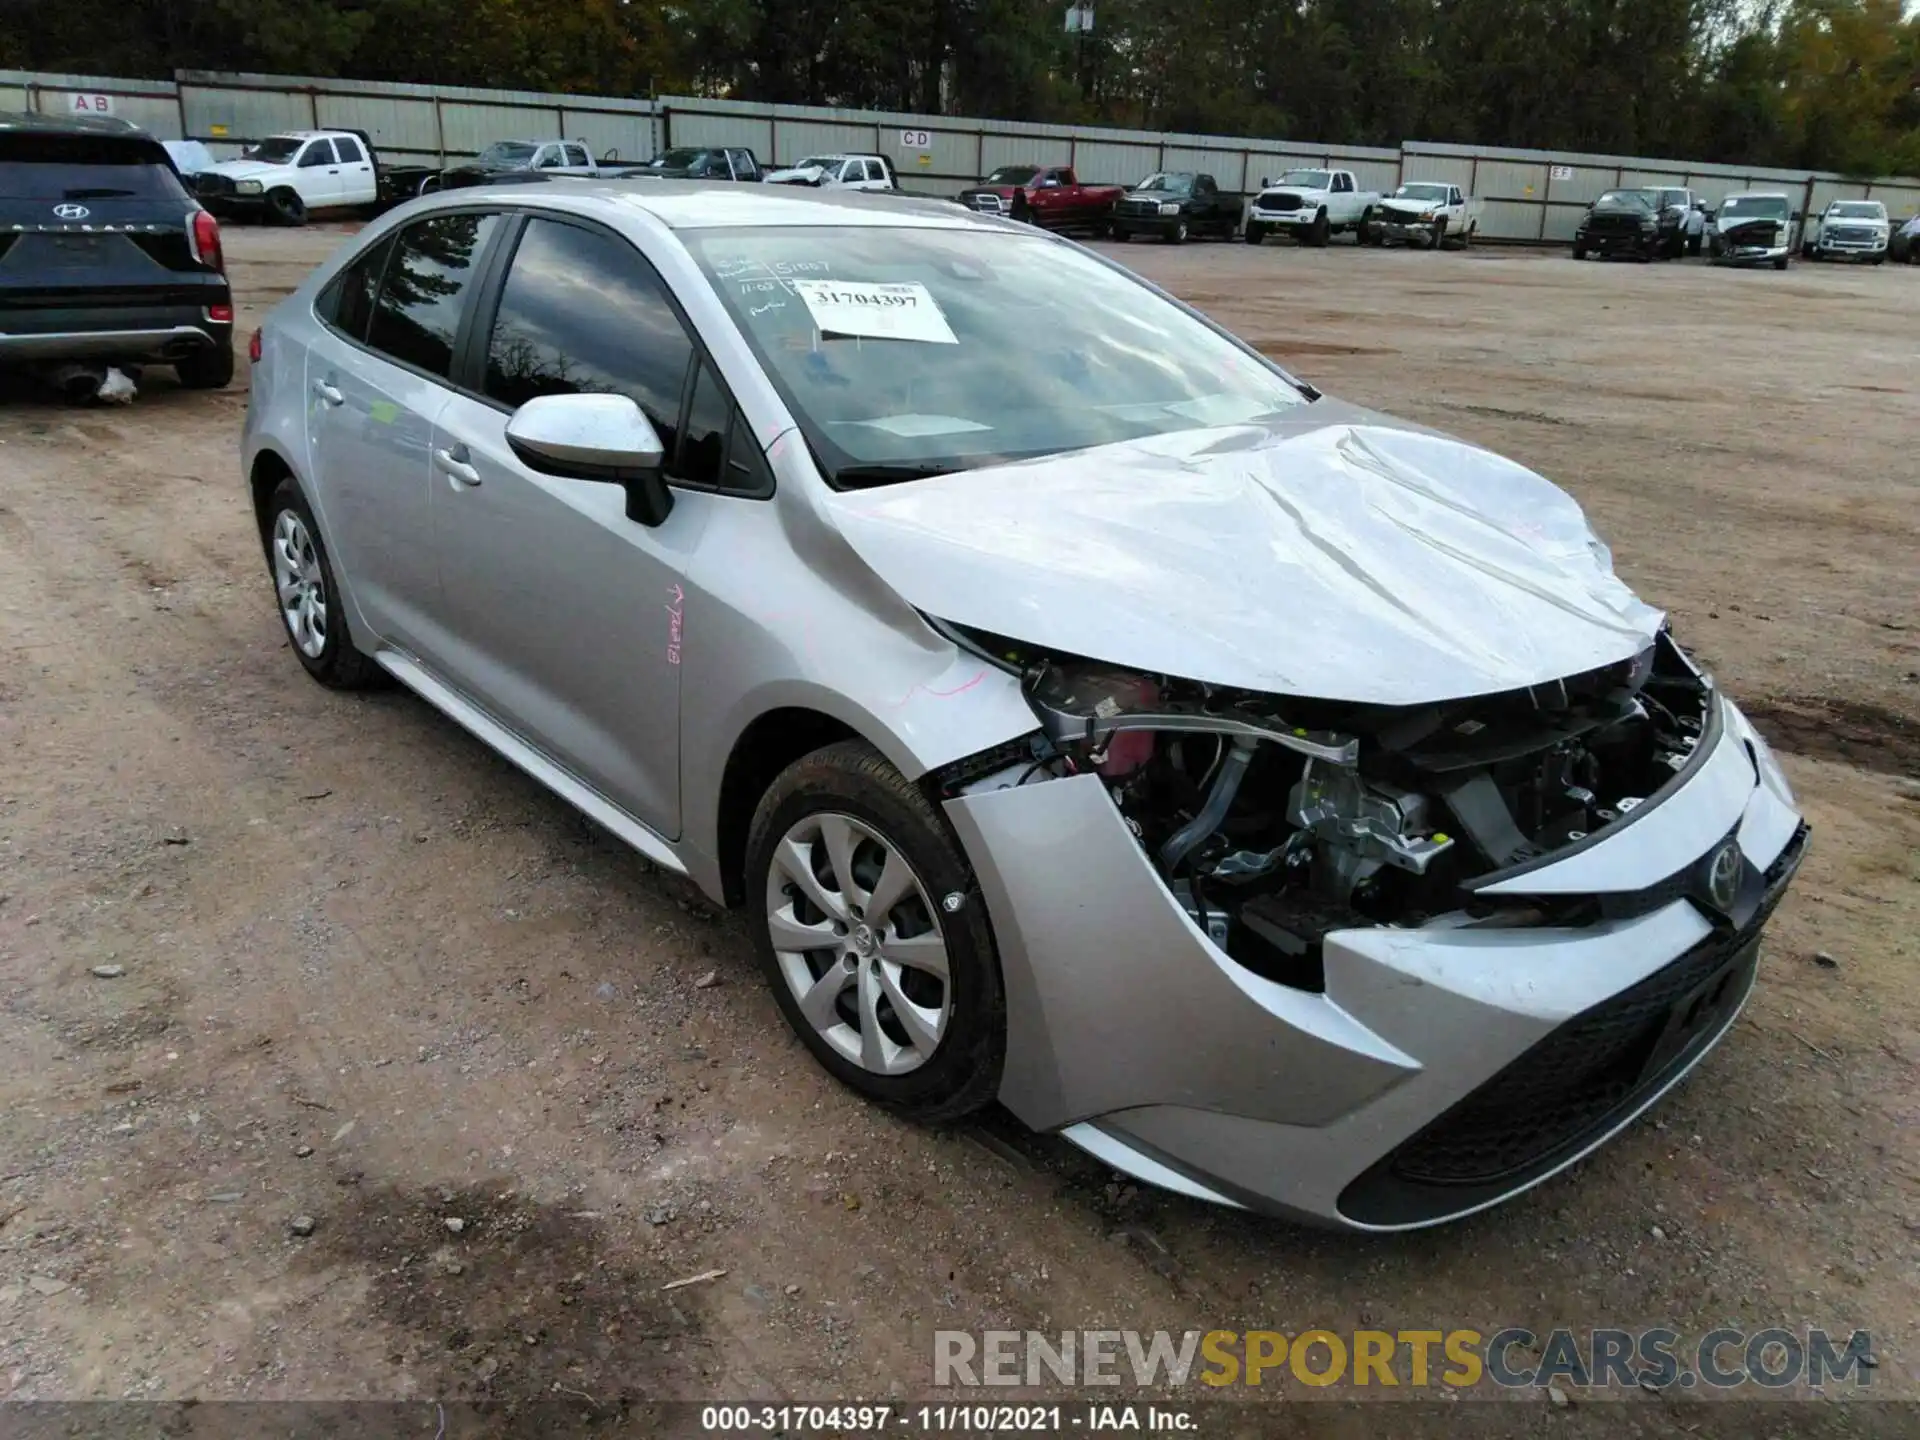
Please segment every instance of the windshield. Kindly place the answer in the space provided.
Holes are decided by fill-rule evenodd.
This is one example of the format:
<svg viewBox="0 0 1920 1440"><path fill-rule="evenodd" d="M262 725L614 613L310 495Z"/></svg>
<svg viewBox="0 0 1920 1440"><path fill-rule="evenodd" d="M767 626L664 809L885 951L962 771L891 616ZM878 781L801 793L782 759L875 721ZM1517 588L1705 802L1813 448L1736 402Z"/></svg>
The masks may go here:
<svg viewBox="0 0 1920 1440"><path fill-rule="evenodd" d="M1330 184L1330 172L1322 169L1287 170L1274 184L1279 185L1297 186L1306 189L1321 190L1328 189Z"/></svg>
<svg viewBox="0 0 1920 1440"><path fill-rule="evenodd" d="M1186 173L1157 173L1150 176L1136 188L1141 191L1147 191L1185 194L1191 192L1196 176Z"/></svg>
<svg viewBox="0 0 1920 1440"><path fill-rule="evenodd" d="M477 158L480 165L500 166L524 165L532 160L538 148L534 143L520 141L501 141L487 146Z"/></svg>
<svg viewBox="0 0 1920 1440"><path fill-rule="evenodd" d="M1737 217L1745 219L1760 218L1785 219L1791 210L1786 197L1765 195L1730 196L1724 203L1719 213L1722 218Z"/></svg>
<svg viewBox="0 0 1920 1440"><path fill-rule="evenodd" d="M1039 173L1039 167L1027 165L1011 165L997 168L987 176L983 183L987 185L1023 185L1032 181Z"/></svg>
<svg viewBox="0 0 1920 1440"><path fill-rule="evenodd" d="M1094 256L1043 238L965 230L812 226L692 231L685 241L790 408L823 467L842 485L882 483L1203 427L1243 424L1306 403L1304 393L1251 353ZM850 338L839 326L871 333L880 324L904 326L915 338ZM1008 344L1010 325L1023 340Z"/></svg>
<svg viewBox="0 0 1920 1440"><path fill-rule="evenodd" d="M818 168L823 170L835 168L845 157L838 155L812 156L800 161L794 168L799 169Z"/></svg>
<svg viewBox="0 0 1920 1440"><path fill-rule="evenodd" d="M187 200L185 191L159 144L142 136L17 132L0 133L0 197L54 201L123 198Z"/></svg>
<svg viewBox="0 0 1920 1440"><path fill-rule="evenodd" d="M706 158L708 151L701 149L680 148L669 150L658 155L648 162L646 168L661 169L690 169L695 167Z"/></svg>
<svg viewBox="0 0 1920 1440"><path fill-rule="evenodd" d="M300 137L274 136L245 151L246 158L272 163L284 163L292 160L306 142Z"/></svg>
<svg viewBox="0 0 1920 1440"><path fill-rule="evenodd" d="M1652 196L1645 190L1612 190L1604 193L1595 204L1602 206L1612 206L1651 209L1653 205Z"/></svg>
<svg viewBox="0 0 1920 1440"><path fill-rule="evenodd" d="M1882 220L1886 218L1884 207L1878 202L1842 202L1834 205L1831 212L1836 218Z"/></svg>
<svg viewBox="0 0 1920 1440"><path fill-rule="evenodd" d="M1449 190L1445 185L1430 183L1409 183L1401 185L1394 193L1395 198L1404 198L1434 202L1446 202Z"/></svg>

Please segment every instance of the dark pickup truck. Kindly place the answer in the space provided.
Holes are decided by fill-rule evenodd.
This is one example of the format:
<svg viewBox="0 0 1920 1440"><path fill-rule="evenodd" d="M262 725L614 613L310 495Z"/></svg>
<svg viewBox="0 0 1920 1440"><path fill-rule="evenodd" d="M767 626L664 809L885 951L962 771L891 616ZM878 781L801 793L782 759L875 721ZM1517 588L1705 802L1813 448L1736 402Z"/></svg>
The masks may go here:
<svg viewBox="0 0 1920 1440"><path fill-rule="evenodd" d="M220 388L233 374L233 301L224 268L219 225L188 193L162 144L144 132L112 120L0 113L0 363L66 368L55 380L81 398L96 391L108 365L170 364L186 388Z"/></svg>
<svg viewBox="0 0 1920 1440"><path fill-rule="evenodd" d="M704 179L758 183L763 180L765 172L751 149L739 147L679 147L664 151L642 164L623 168L603 169L601 173L616 178L638 177Z"/></svg>
<svg viewBox="0 0 1920 1440"><path fill-rule="evenodd" d="M1114 238L1124 241L1137 234L1156 235L1172 244L1207 235L1230 240L1240 231L1246 196L1220 190L1212 175L1190 172L1157 172L1123 195L1112 211L1109 227Z"/></svg>

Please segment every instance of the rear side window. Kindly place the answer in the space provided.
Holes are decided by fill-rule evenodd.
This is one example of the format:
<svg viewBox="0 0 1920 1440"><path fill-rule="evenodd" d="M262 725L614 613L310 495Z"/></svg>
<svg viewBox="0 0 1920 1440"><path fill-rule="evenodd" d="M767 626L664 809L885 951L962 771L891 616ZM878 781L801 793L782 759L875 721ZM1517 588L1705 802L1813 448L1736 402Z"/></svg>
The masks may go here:
<svg viewBox="0 0 1920 1440"><path fill-rule="evenodd" d="M365 158L357 141L346 137L336 137L333 143L339 159L343 163L359 163Z"/></svg>
<svg viewBox="0 0 1920 1440"><path fill-rule="evenodd" d="M394 358L435 376L449 376L454 342L481 252L499 218L492 214L457 213L433 216L409 226L401 233L372 312L366 343Z"/></svg>
<svg viewBox="0 0 1920 1440"><path fill-rule="evenodd" d="M348 266L332 283L323 295L317 308L321 316L338 330L356 340L365 341L375 298L387 260L393 247L393 238L389 235Z"/></svg>
<svg viewBox="0 0 1920 1440"><path fill-rule="evenodd" d="M535 217L527 223L509 270L489 340L484 393L513 409L538 396L579 393L625 394L636 402L658 431L666 453L673 456L683 389L694 347L653 267L627 243L600 231Z"/></svg>
<svg viewBox="0 0 1920 1440"><path fill-rule="evenodd" d="M160 143L142 135L91 135L11 131L0 134L0 197L52 201L121 198L187 200L187 194Z"/></svg>

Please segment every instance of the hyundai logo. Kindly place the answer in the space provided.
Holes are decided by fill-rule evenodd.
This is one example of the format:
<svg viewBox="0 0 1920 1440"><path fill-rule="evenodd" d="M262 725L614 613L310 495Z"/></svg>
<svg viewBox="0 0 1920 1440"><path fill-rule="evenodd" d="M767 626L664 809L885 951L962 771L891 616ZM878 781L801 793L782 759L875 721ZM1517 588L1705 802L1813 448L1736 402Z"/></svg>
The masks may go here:
<svg viewBox="0 0 1920 1440"><path fill-rule="evenodd" d="M1714 853L1709 866L1706 881L1708 898L1715 907L1724 913L1731 912L1739 890L1742 868L1742 856L1737 842L1729 839Z"/></svg>
<svg viewBox="0 0 1920 1440"><path fill-rule="evenodd" d="M76 221L86 219L91 213L87 206L71 203L63 203L53 207L53 213L57 218L67 221Z"/></svg>

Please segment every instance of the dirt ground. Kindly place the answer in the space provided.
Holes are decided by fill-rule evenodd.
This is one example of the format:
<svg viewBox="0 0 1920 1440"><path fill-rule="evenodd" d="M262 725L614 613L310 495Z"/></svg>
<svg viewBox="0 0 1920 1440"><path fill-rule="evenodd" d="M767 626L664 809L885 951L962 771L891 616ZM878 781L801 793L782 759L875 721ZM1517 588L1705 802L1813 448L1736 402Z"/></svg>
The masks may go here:
<svg viewBox="0 0 1920 1440"><path fill-rule="evenodd" d="M1577 265L1562 255L1134 245L1117 253L1329 391L1483 442L1553 477L1585 503L1631 584L1659 605L1777 744L1816 830L1811 859L1769 933L1758 990L1741 1023L1689 1083L1601 1154L1510 1205L1440 1231L1379 1240L1314 1233L1140 1189L1002 1115L947 1133L904 1126L835 1088L784 1029L735 918L714 915L406 693L338 696L308 682L285 647L235 463L246 389L191 395L156 369L130 409L72 409L16 386L0 397L0 1399L562 1399L590 1419L637 1398L927 1398L935 1328L1399 1329L1809 1325L1874 1333L1873 1396L1920 1398L1920 939L1920 274L1900 268L1725 272L1701 264ZM333 229L229 233L242 334L342 237ZM1678 1435L1712 1406L1639 1392L1528 1399L1521 1434L1573 1433L1587 1416ZM1772 1410L1762 1433L1785 1435L1843 1409L1859 1434L1897 1423L1898 1412L1832 1402ZM1387 1433L1440 1433L1448 1418L1409 1408Z"/></svg>

